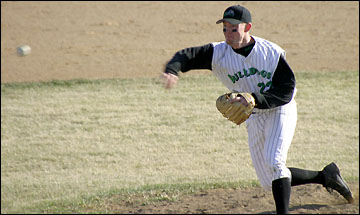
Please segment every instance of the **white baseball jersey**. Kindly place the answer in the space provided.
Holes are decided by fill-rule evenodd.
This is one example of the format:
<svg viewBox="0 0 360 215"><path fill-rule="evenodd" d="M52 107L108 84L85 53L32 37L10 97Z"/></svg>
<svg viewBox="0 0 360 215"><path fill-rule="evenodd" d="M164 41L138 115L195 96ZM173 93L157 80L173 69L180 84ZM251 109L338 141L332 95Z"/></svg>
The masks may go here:
<svg viewBox="0 0 360 215"><path fill-rule="evenodd" d="M297 89L294 89L293 98L288 104L270 109L254 109L254 113L246 122L248 132L249 146L252 159L257 175L264 189L271 189L273 180L286 177L291 178L291 174L289 170L286 166L286 158L295 130L297 118L296 104L294 98ZM212 43L214 49L212 61L212 71L223 84L232 92L238 92L261 93L269 89L272 84L272 78L277 67L281 54L285 59L285 51L277 45L264 39L258 37L252 36L255 41L255 45L250 53L247 57L236 53L226 42L218 42Z"/></svg>

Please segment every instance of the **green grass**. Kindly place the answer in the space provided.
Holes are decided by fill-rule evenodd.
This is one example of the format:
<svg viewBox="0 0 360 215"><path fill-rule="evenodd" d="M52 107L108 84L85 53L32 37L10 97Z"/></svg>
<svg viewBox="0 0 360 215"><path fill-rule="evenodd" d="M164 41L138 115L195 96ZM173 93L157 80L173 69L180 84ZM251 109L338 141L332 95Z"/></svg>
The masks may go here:
<svg viewBox="0 0 360 215"><path fill-rule="evenodd" d="M131 200L131 195L143 195L145 199L144 203L163 199L174 200L179 194L217 187L233 187L258 185L248 150L246 129L244 125L237 127L222 117L215 107L215 98L228 90L212 75L193 75L183 74L177 87L172 90L164 90L157 79L93 80L54 81L43 83L14 83L1 85L1 213L90 213L94 212L111 213L103 208L103 198L123 198ZM298 123L294 139L288 155L288 166L318 170L333 160L340 166L343 177L348 181L359 181L359 72L339 72L335 73L313 72L296 73L298 93L296 99L298 106Z"/></svg>

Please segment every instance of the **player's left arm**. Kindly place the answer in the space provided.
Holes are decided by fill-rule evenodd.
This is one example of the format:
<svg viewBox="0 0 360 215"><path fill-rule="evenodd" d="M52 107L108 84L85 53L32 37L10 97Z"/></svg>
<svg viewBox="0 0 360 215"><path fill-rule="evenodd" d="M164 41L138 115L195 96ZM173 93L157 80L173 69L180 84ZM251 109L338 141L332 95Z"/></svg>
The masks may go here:
<svg viewBox="0 0 360 215"><path fill-rule="evenodd" d="M292 70L284 58L280 56L278 64L273 76L272 80L272 84L269 90L262 93L252 93L253 97L255 98L256 108L261 109L268 109L273 108L289 103L292 99L295 88L295 76Z"/></svg>

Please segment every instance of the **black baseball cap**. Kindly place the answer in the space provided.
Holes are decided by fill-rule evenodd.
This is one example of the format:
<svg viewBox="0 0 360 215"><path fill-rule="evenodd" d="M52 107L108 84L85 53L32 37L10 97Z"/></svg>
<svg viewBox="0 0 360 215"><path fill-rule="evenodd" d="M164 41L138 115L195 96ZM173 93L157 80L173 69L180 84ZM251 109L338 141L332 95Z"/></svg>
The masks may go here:
<svg viewBox="0 0 360 215"><path fill-rule="evenodd" d="M249 23L251 22L251 16L250 12L246 8L239 5L235 5L228 8L224 11L223 18L217 21L216 24L222 23L222 22L226 21L232 24Z"/></svg>

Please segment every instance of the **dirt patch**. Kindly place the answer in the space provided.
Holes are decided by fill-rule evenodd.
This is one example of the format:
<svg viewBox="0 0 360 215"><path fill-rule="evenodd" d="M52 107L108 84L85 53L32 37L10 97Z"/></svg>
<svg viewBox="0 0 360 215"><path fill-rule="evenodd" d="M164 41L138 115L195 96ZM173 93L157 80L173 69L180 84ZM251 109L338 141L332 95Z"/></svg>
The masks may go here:
<svg viewBox="0 0 360 215"><path fill-rule="evenodd" d="M62 80L82 78L91 79L112 78L157 77L163 72L163 67L176 51L186 47L203 45L211 42L223 40L222 26L214 23L222 16L224 9L237 2L214 1L208 2L61 2L5 2L1 1L1 82L16 82ZM295 72L308 71L359 71L359 2L325 2L321 1L303 2L263 2L240 2L252 12L253 22L252 34L268 39L278 44L287 51L287 60ZM32 53L24 57L17 56L16 47L28 44L32 49Z"/></svg>
<svg viewBox="0 0 360 215"><path fill-rule="evenodd" d="M134 197L130 200L107 204L107 208L122 214L128 213L155 214L272 214L276 213L273 197L271 192L265 191L259 187L252 188L226 189L215 189L207 191L202 191L194 194L181 196L175 201L162 201L148 204L144 204L142 197ZM311 184L293 187L292 189L290 205L290 213L297 214L359 214L359 187L358 183L350 183L349 185L353 192L355 199L355 204L347 204L346 200L340 196L337 192L329 193L320 185Z"/></svg>
<svg viewBox="0 0 360 215"><path fill-rule="evenodd" d="M5 2L1 1L1 83L76 79L80 78L89 79L149 77L158 77L163 71L163 67L176 51L187 47L200 45L223 40L222 27L214 23L222 16L224 9L236 2L85 2ZM295 73L303 71L359 71L359 2L279 2L242 2L253 14L253 27L252 34L268 39L278 44L287 51L287 58ZM175 202L163 201L147 205L125 202L110 205L123 213L275 213L272 194L259 188L246 189L217 189L179 197ZM347 204L336 192L331 196L322 186L308 185L293 188L290 213L359 213L359 183L350 184L356 199L355 204ZM22 58L16 54L16 47L28 44L32 49L32 53ZM143 202L140 197L135 202Z"/></svg>

